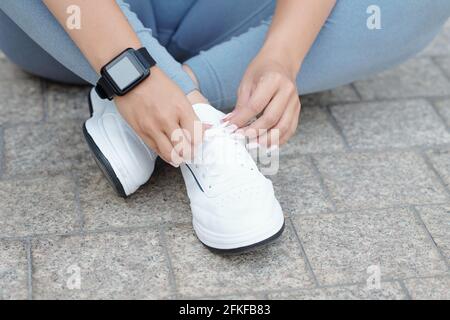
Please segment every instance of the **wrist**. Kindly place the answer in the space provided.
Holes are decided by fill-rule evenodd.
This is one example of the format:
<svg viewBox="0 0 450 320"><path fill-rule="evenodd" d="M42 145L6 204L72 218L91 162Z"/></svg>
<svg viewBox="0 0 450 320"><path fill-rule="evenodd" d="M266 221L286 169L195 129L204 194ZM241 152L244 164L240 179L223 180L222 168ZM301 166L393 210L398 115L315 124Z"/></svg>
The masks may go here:
<svg viewBox="0 0 450 320"><path fill-rule="evenodd" d="M274 61L284 67L294 80L300 71L302 65L303 59L291 46L285 44L281 41L266 41L266 42L258 55L262 56L266 60Z"/></svg>
<svg viewBox="0 0 450 320"><path fill-rule="evenodd" d="M100 74L101 69L106 65L113 59L119 55L124 49L129 48L127 47L132 48L136 50L140 48L139 44L133 46L121 47L109 48L106 50L99 50L93 54L91 54L91 64L94 68L97 73Z"/></svg>
<svg viewBox="0 0 450 320"><path fill-rule="evenodd" d="M156 62L152 57L145 47L138 49L128 48L115 57L104 66L102 68L100 72L101 76L96 85L95 89L101 99L107 99L112 100L116 96L123 96L134 89L151 75L151 67L155 66Z"/></svg>

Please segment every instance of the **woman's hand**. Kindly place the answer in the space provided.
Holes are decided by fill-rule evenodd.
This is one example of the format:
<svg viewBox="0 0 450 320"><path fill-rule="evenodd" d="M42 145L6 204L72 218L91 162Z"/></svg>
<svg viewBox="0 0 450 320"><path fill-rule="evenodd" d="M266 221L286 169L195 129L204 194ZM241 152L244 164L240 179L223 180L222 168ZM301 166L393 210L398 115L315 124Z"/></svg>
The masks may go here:
<svg viewBox="0 0 450 320"><path fill-rule="evenodd" d="M196 145L201 142L202 134L202 126L199 127L200 130L194 130L196 123L201 124L194 111L191 103L178 86L158 68L153 67L151 76L125 96L114 98L120 113L127 122L151 149L156 152L167 162L177 167L183 162L191 158ZM182 141L173 141L180 138L179 133L183 134ZM179 137L175 140L174 132Z"/></svg>
<svg viewBox="0 0 450 320"><path fill-rule="evenodd" d="M241 83L238 93L238 100L236 108L232 115L225 118L240 127L245 126L251 119L262 112L262 116L248 127L254 129L269 129L269 136L275 136L278 128L280 132L280 144L285 143L294 133L298 123L298 118L300 111L300 103L295 81L300 69L301 65L335 4L337 0L324 0L320 1L312 0L278 0L274 16L263 46L261 50L249 67ZM269 145L275 143L269 141Z"/></svg>
<svg viewBox="0 0 450 320"><path fill-rule="evenodd" d="M238 93L238 98L236 107L234 111L223 120L229 121L243 130L245 134L251 138L255 138L259 137L260 144L277 145L286 143L291 136L295 133L298 123L301 106L295 80L297 72L290 70L275 59L261 52L253 61L248 68L242 80ZM251 124L246 126L252 119L261 114L261 116Z"/></svg>
<svg viewBox="0 0 450 320"><path fill-rule="evenodd" d="M195 92L186 97L182 90L158 67L153 67L151 76L123 97L116 97L115 101L122 116L142 139L150 147L166 161L176 166L187 160L191 159L196 145L201 141L203 128L193 110L191 103L201 102L203 97L199 92ZM44 0L44 2L85 56L97 73L110 61L126 48L140 49L143 45L116 1L57 0ZM71 29L66 27L67 9L69 5L78 5L83 13L83 29ZM111 30L114 30L114 38L110 38ZM197 123L200 130L194 130Z"/></svg>

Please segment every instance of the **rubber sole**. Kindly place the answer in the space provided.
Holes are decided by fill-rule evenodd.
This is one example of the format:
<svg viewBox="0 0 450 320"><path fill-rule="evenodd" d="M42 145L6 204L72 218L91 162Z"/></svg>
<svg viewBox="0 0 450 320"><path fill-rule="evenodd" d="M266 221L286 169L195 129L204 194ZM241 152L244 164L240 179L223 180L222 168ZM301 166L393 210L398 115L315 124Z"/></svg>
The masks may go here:
<svg viewBox="0 0 450 320"><path fill-rule="evenodd" d="M109 183L117 194L119 196L123 198L128 198L125 192L122 184L113 169L108 159L104 155L98 147L91 135L87 132L86 123L83 126L83 133L90 150L94 157L94 159L100 169L103 173ZM91 99L89 94L88 98L89 108L91 114L91 118L93 115L93 108Z"/></svg>
<svg viewBox="0 0 450 320"><path fill-rule="evenodd" d="M247 246L237 248L229 249L220 249L211 247L207 245L200 241L207 249L216 254L227 255L235 255L249 252L257 249L258 248L265 246L273 242L280 237L283 232L285 228L285 222L283 222L283 224L281 228L277 233L266 239L257 243Z"/></svg>

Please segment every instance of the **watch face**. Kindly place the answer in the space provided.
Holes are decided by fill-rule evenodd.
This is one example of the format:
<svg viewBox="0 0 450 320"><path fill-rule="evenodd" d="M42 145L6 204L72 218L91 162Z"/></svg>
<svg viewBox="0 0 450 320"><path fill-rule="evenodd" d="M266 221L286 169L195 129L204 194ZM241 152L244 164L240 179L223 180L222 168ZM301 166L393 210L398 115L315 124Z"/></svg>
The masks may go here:
<svg viewBox="0 0 450 320"><path fill-rule="evenodd" d="M131 57L125 55L120 57L112 64L106 68L107 71L112 80L114 81L118 88L122 91L124 90L140 78L142 74L141 73L132 62L130 59Z"/></svg>

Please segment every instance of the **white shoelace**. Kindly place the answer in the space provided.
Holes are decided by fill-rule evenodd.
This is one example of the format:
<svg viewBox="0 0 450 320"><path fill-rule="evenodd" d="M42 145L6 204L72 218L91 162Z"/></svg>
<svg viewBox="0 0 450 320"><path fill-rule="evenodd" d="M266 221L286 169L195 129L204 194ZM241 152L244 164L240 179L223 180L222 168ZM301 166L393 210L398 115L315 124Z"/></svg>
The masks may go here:
<svg viewBox="0 0 450 320"><path fill-rule="evenodd" d="M237 127L226 122L215 126L205 131L202 149L202 153L198 159L194 163L196 168L199 168L200 164L204 169L204 174L203 178L212 178L217 177L224 173L224 167L228 167L232 165L251 168L252 171L254 167L250 165L250 160L251 158L246 149L246 137L236 132Z"/></svg>

